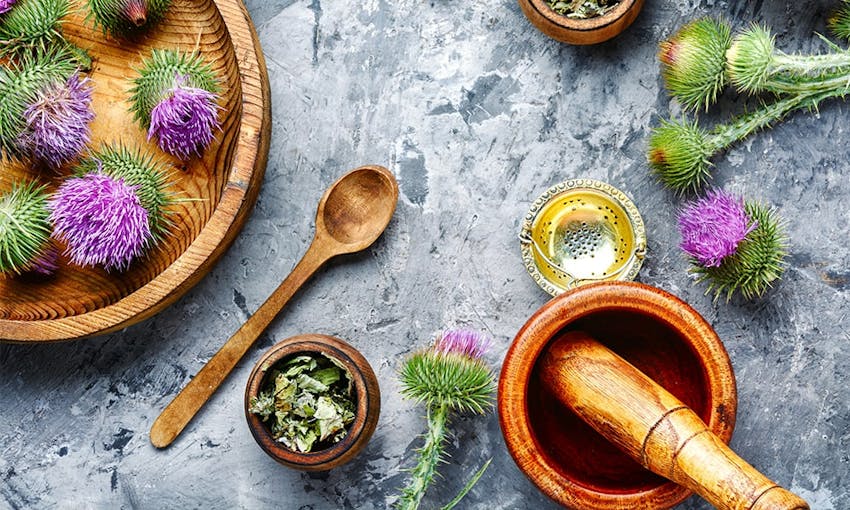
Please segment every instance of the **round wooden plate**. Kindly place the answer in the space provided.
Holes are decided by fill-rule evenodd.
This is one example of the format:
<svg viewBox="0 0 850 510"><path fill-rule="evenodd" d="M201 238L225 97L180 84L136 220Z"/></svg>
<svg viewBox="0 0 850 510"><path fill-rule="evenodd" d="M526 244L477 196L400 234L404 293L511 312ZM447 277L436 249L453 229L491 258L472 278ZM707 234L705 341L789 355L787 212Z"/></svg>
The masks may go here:
<svg viewBox="0 0 850 510"><path fill-rule="evenodd" d="M143 38L128 43L107 37L85 20L85 12L73 12L63 27L68 39L89 51L94 60L90 76L94 84L93 147L103 142L121 141L130 146L139 145L174 166L175 190L186 199L172 208L174 225L166 240L122 273L69 265L63 256L56 276L47 279L25 278L0 279L0 340L19 342L69 340L111 332L148 318L168 306L205 276L235 238L257 198L268 155L270 136L270 94L266 67L254 27L241 0L174 0L165 19ZM212 65L221 83L222 129L201 157L182 162L167 155L146 141L146 134L128 111L127 90L141 63L153 48L175 48L190 52L196 47L206 61ZM8 189L14 181L37 178L55 188L62 176L39 174L20 164L0 163L0 190Z"/></svg>

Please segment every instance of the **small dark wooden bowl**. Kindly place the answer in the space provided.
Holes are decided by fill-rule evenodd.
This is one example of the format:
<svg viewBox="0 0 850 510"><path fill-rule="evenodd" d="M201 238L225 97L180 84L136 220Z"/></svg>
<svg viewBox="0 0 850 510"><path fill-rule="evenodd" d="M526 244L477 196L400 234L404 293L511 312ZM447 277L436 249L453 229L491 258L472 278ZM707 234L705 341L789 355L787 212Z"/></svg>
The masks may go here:
<svg viewBox="0 0 850 510"><path fill-rule="evenodd" d="M691 492L650 472L631 459L560 403L540 382L537 373L537 360L550 342L565 331L580 330L589 334L627 360L693 409L719 438L727 443L732 436L737 408L735 381L728 355L713 329L693 308L674 296L658 289L634 282L601 282L567 292L544 305L520 330L507 354L500 376L498 402L501 428L509 451L521 470L548 496L567 507L586 510L666 509L682 502Z"/></svg>
<svg viewBox="0 0 850 510"><path fill-rule="evenodd" d="M380 412L380 393L377 379L368 361L355 349L344 341L334 337L316 334L307 334L288 338L275 345L258 361L249 377L245 395L245 413L252 435L263 450L278 462L292 468L307 471L325 471L341 465L352 459L366 446L376 427ZM266 424L257 416L248 411L250 399L259 393L268 370L282 359L298 353L319 353L339 361L348 371L354 383L355 418L346 435L341 441L325 449L307 453L299 453L288 448L273 438Z"/></svg>
<svg viewBox="0 0 850 510"><path fill-rule="evenodd" d="M559 41L577 45L587 45L599 43L613 38L629 26L635 19L643 6L644 0L622 0L615 8L601 16L588 19L572 19L558 13L551 9L545 0L519 0L519 4L527 18L542 32L548 36Z"/></svg>

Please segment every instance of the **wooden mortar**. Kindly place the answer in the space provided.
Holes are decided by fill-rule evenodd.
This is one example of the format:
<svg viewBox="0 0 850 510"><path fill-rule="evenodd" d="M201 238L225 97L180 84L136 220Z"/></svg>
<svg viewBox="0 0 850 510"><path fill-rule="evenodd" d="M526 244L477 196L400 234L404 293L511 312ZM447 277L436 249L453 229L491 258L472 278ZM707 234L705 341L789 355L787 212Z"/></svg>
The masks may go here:
<svg viewBox="0 0 850 510"><path fill-rule="evenodd" d="M499 382L498 406L502 431L509 451L520 468L544 493L565 506L576 509L607 510L668 509L691 496L691 490L652 473L585 422L578 414L563 404L556 388L543 383L541 362L550 345L567 331L584 331L616 353L673 395L693 411L722 443L728 443L734 428L737 404L734 374L726 351L713 329L693 308L674 296L658 289L634 282L602 282L581 287L563 294L543 306L520 330L506 356Z"/></svg>

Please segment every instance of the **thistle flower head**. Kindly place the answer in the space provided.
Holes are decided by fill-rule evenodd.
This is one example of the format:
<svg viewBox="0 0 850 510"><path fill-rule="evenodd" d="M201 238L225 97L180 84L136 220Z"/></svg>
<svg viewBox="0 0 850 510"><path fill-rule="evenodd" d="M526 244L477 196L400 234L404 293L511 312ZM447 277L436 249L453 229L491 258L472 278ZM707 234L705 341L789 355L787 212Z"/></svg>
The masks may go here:
<svg viewBox="0 0 850 510"><path fill-rule="evenodd" d="M163 151L183 159L188 159L193 154L199 154L213 140L213 131L219 129L217 95L200 88L185 86L186 76L176 76L174 86L158 104L152 109L150 125L148 132L148 140L155 138Z"/></svg>
<svg viewBox="0 0 850 510"><path fill-rule="evenodd" d="M45 248L41 250L39 254L32 260L28 268L29 272L45 276L53 275L58 269L59 250L53 242L48 242Z"/></svg>
<svg viewBox="0 0 850 510"><path fill-rule="evenodd" d="M844 0L841 5L830 17L827 23L829 28L835 36L846 40L850 40L850 2Z"/></svg>
<svg viewBox="0 0 850 510"><path fill-rule="evenodd" d="M53 42L62 38L61 31L61 25L70 8L69 0L0 0L0 52L0 56L14 54L19 55L25 52L38 51L46 51Z"/></svg>
<svg viewBox="0 0 850 510"><path fill-rule="evenodd" d="M164 16L172 0L89 0L88 4L90 12L89 17L93 19L95 25L110 33L114 36L123 37L130 37L159 22Z"/></svg>
<svg viewBox="0 0 850 510"><path fill-rule="evenodd" d="M0 195L0 275L12 273L19 274L30 269L33 263L48 245L51 227L48 218L47 200L43 186L38 186L33 182L25 184L20 183L13 185L11 190Z"/></svg>
<svg viewBox="0 0 850 510"><path fill-rule="evenodd" d="M90 141L91 130L89 124L95 116L91 108L92 96L92 88L88 78L81 78L79 73L75 73L64 82L56 81L46 84L37 94L35 101L31 102L24 111L23 116L26 126L18 141L19 147L39 160L46 162L51 167L56 168L78 156Z"/></svg>
<svg viewBox="0 0 850 510"><path fill-rule="evenodd" d="M726 54L727 62L727 73L731 82L739 91L753 94L761 91L769 76L769 69L773 59L775 47L774 37L770 33L768 29L757 24L752 24L748 29L735 36L729 49Z"/></svg>
<svg viewBox="0 0 850 510"><path fill-rule="evenodd" d="M688 23L669 39L660 44L659 59L662 65L662 76L669 92L682 103L685 108L695 110L703 107L707 109L714 102L725 86L726 82L725 65L725 55L731 41L731 28L727 22L708 18L703 18Z"/></svg>
<svg viewBox="0 0 850 510"><path fill-rule="evenodd" d="M483 413L492 405L492 395L495 388L493 373L480 357L491 343L488 338L478 333L467 331L445 331L431 348L417 352L405 361L400 370L401 392L403 396L431 405L444 405L455 410Z"/></svg>
<svg viewBox="0 0 850 510"><path fill-rule="evenodd" d="M698 277L698 281L708 281L707 293L714 291L716 299L725 294L728 301L735 292L740 292L746 300L763 295L782 274L786 266L785 259L787 255L788 241L784 227L784 223L772 209L757 203L745 203L746 216L751 219L755 226L740 243L735 253L724 258L719 266L711 266L693 265L692 270Z"/></svg>
<svg viewBox="0 0 850 510"><path fill-rule="evenodd" d="M0 0L0 14L2 14L8 12L15 5L16 1L17 0Z"/></svg>
<svg viewBox="0 0 850 510"><path fill-rule="evenodd" d="M136 188L125 183L123 179L116 179L102 173L90 173L82 176L69 178L60 186L50 201L51 219L54 225L54 236L66 243L65 253L73 263L84 266L102 265L107 269L126 269L132 261L143 252L145 246L152 238L147 212L136 193Z"/></svg>
<svg viewBox="0 0 850 510"><path fill-rule="evenodd" d="M714 151L711 145L708 133L699 127L697 123L684 120L664 120L659 127L653 129L649 140L648 161L652 169L662 182L676 192L682 193L690 189L697 190L706 182L710 174L711 163L709 159Z"/></svg>
<svg viewBox="0 0 850 510"><path fill-rule="evenodd" d="M45 52L38 52L34 54L27 54L8 68L0 67L0 147L7 157L19 158L31 155L29 147L21 146L22 136L28 128L24 112L33 104L39 101L42 91L56 83L64 84L75 71L76 67L65 50L52 49Z"/></svg>
<svg viewBox="0 0 850 510"><path fill-rule="evenodd" d="M713 190L704 197L686 204L679 213L678 225L682 239L680 247L699 264L706 267L718 267L725 258L736 253L737 247L756 226L755 222L747 216L743 200L721 190Z"/></svg>

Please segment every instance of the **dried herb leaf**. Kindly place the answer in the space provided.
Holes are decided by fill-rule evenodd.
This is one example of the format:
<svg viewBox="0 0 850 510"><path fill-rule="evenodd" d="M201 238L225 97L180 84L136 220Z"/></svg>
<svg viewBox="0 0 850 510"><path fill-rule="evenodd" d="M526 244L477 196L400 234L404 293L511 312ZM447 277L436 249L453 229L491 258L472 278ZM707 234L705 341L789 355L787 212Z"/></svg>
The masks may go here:
<svg viewBox="0 0 850 510"><path fill-rule="evenodd" d="M556 13L575 19L587 19L600 16L610 11L620 3L620 0L572 0L568 1L558 0L548 0L548 4Z"/></svg>
<svg viewBox="0 0 850 510"><path fill-rule="evenodd" d="M259 416L268 423L273 437L289 448L301 452L309 452L322 443L334 444L346 436L346 427L354 421L354 406L351 395L352 382L349 374L338 361L321 355L301 355L285 360L272 370L262 391L249 402L249 411Z"/></svg>

